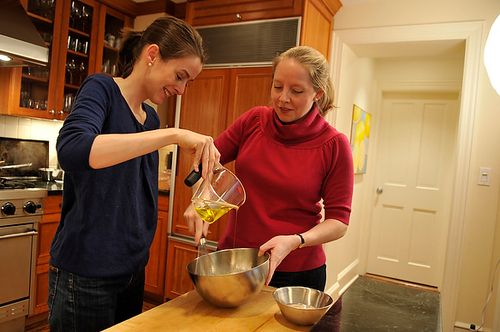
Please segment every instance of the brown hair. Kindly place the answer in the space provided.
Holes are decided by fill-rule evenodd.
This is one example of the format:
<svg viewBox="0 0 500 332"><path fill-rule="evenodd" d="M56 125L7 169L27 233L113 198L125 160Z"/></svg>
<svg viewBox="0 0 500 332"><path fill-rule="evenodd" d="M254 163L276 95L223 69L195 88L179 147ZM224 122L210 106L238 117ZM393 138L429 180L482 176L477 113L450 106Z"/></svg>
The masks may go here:
<svg viewBox="0 0 500 332"><path fill-rule="evenodd" d="M330 76L330 72L328 62L322 54L314 48L306 46L296 46L282 53L273 60L273 76L277 66L283 59L292 59L305 67L308 72L315 91L323 91L322 97L316 101L319 109L319 113L323 116L327 114L327 112L334 108L334 95L333 84Z"/></svg>
<svg viewBox="0 0 500 332"><path fill-rule="evenodd" d="M148 45L153 44L158 45L161 58L165 60L193 55L199 57L203 65L206 56L203 46L202 39L198 32L191 26L182 20L171 16L165 16L157 19L146 28L143 32L129 31L124 31L124 39L119 54L118 69L119 67L119 76L126 78L132 71L133 67L143 48Z"/></svg>

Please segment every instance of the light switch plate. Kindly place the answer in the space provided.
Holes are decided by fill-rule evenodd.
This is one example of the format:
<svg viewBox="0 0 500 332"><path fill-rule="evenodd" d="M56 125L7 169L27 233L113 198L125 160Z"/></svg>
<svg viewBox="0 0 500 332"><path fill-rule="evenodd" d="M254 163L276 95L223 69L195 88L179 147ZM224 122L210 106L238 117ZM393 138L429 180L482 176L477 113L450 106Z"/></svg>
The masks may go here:
<svg viewBox="0 0 500 332"><path fill-rule="evenodd" d="M489 186L490 186L491 180L490 178L491 174L491 168L487 167L480 167L479 177L478 181L478 185Z"/></svg>

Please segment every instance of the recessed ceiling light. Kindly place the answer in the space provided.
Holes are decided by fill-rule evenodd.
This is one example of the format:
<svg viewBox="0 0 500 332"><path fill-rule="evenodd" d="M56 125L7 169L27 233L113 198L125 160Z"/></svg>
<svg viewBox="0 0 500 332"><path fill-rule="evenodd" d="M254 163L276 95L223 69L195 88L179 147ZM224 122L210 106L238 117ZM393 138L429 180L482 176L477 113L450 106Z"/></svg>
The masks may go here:
<svg viewBox="0 0 500 332"><path fill-rule="evenodd" d="M500 15L498 15L491 27L484 49L484 64L491 83L494 88L500 96L500 65L498 60L500 53Z"/></svg>
<svg viewBox="0 0 500 332"><path fill-rule="evenodd" d="M9 56L2 54L0 54L0 61L4 61L7 62L12 60Z"/></svg>

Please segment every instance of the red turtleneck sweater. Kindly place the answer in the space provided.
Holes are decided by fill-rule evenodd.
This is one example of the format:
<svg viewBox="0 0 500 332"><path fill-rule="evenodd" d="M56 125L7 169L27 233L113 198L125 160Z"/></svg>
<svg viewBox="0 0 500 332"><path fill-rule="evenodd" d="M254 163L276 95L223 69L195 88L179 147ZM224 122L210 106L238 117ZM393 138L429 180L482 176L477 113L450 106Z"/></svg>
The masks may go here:
<svg viewBox="0 0 500 332"><path fill-rule="evenodd" d="M321 199L323 199L326 219L336 219L348 225L350 215L353 186L352 152L347 138L327 123L315 108L298 121L288 124L281 123L271 107L260 106L251 109L241 116L217 138L215 143L221 154L222 165L235 159L235 171L245 188L247 196L245 204L236 211L231 212L226 230L219 240L219 249L239 247L258 247L273 237L279 235L286 235L305 232L313 227L321 221ZM278 267L276 271L302 271L316 268L326 263L326 257L322 245L293 250Z"/></svg>

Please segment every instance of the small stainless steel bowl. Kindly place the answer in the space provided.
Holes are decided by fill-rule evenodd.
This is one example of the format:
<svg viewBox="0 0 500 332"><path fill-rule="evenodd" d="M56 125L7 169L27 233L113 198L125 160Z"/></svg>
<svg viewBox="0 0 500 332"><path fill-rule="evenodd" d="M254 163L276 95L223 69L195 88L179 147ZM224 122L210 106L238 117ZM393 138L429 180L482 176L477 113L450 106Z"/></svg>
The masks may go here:
<svg viewBox="0 0 500 332"><path fill-rule="evenodd" d="M326 293L315 289L304 287L295 286L293 287L282 287L275 290L273 296L279 307L284 317L291 322L298 325L312 325L319 321L322 317L334 303L332 297Z"/></svg>
<svg viewBox="0 0 500 332"><path fill-rule="evenodd" d="M258 249L252 248L236 248L217 251L199 257L192 261L187 265L187 269L194 285L199 295L207 302L215 306L228 308L239 306L256 294L260 292L264 285L269 269L269 254L258 257Z"/></svg>

